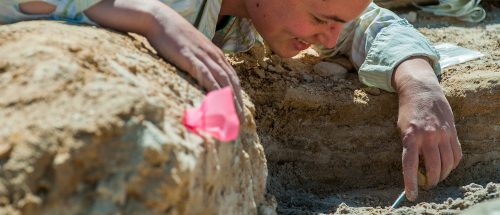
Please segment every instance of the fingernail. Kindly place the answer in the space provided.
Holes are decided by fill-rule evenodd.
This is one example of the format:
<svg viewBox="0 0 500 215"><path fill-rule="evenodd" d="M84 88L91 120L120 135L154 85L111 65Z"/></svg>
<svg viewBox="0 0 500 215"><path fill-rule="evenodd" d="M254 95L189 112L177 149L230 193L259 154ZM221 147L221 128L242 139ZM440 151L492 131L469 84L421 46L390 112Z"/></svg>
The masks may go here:
<svg viewBox="0 0 500 215"><path fill-rule="evenodd" d="M409 201L415 201L418 194L418 191L406 191L407 197Z"/></svg>

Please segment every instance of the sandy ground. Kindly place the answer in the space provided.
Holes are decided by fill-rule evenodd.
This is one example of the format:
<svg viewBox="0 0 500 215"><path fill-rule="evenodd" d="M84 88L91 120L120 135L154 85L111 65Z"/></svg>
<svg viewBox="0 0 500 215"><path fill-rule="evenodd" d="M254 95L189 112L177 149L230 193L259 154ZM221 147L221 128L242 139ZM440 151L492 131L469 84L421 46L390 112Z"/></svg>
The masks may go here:
<svg viewBox="0 0 500 215"><path fill-rule="evenodd" d="M500 198L500 170L497 131L490 129L499 127L498 110L498 101L500 61L500 10L487 3L488 18L479 25L458 22L451 18L442 18L419 12L415 26L434 43L452 43L487 54L483 58L447 68L443 71L442 82L455 114L465 156L460 167L446 180L437 187L428 191L421 190L417 202L404 201L399 209L388 211L389 207L402 190L400 171L400 146L394 146L395 141L379 145L369 145L369 138L384 139L369 133L380 132L382 136L396 137L392 130L384 130L383 127L394 126L395 98L392 94L364 87L358 82L355 74L350 73L345 80L333 81L310 73L311 67L319 61L312 53L305 54L297 60L284 60L272 55L266 57L262 50L256 50L249 56L237 56L233 63L240 72L244 89L252 97L257 109L257 124L269 164L268 190L278 199L278 214L315 214L319 213L350 214L457 214L478 203ZM353 121L358 120L374 124L362 114L364 108L370 111L380 111L380 115L387 118L388 124L368 127L357 126ZM361 149L377 151L378 155L371 157L340 157ZM340 142L351 143L343 146L327 146L316 143L325 140L317 136L326 136L331 138L330 142ZM336 120L344 123L345 131L340 125L331 126L329 120ZM335 127L337 134L325 131L330 129ZM349 135L360 135L353 141ZM328 149L341 152L328 154ZM385 104L384 109L376 108L380 104ZM358 130L351 132L353 123ZM349 107L358 110L349 112ZM365 173L367 178L360 178ZM489 147L492 154L487 153ZM349 166L361 167L355 169Z"/></svg>

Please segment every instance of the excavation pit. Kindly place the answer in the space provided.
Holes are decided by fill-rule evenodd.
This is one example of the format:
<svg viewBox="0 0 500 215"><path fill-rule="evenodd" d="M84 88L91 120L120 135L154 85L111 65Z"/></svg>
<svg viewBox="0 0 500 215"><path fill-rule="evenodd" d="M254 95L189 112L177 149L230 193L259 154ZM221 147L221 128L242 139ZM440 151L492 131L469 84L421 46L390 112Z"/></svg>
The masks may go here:
<svg viewBox="0 0 500 215"><path fill-rule="evenodd" d="M335 213L344 214L387 214L389 207L403 190L401 166L401 142L396 126L398 106L397 95L362 85L352 67L344 79L337 79L314 71L314 65L321 61L313 50L307 50L294 59L280 59L261 46L248 53L232 56L232 62L242 79L242 85L256 106L256 119L259 136L265 149L269 169L268 192L277 198L279 214ZM498 8L490 7L485 22L476 26L454 22L453 26L443 27L447 19L424 14L420 18L421 25L415 24L419 31L428 37L432 43L451 43L482 52L485 57L443 69L441 84L454 113L457 130L463 153L461 164L436 188L426 191L421 190L417 202L404 201L398 210L391 211L396 214L426 213L431 214L449 213L455 214L479 202L497 198L500 179L500 65ZM439 24L431 25L430 19ZM336 59L338 63L346 59Z"/></svg>

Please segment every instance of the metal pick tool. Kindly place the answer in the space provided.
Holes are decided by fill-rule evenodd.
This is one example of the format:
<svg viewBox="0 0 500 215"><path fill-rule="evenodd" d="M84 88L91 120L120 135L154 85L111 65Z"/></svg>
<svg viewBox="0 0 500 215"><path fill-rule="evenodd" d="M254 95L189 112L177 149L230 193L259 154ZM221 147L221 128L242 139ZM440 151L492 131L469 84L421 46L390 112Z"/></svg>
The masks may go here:
<svg viewBox="0 0 500 215"><path fill-rule="evenodd" d="M425 174L426 171L423 164L423 158L419 158L419 167L420 165L418 172L417 182L420 187L423 187L427 185L427 178ZM405 191L403 191L394 202L389 209L389 211L390 211L398 207L400 204L405 198Z"/></svg>
<svg viewBox="0 0 500 215"><path fill-rule="evenodd" d="M420 187L423 187L427 185L427 178L425 174L426 171L423 162L423 158L419 158L419 167L420 165L418 172L417 182ZM390 211L398 207L401 202L405 199L405 191L403 191L394 202L389 209L389 211Z"/></svg>
<svg viewBox="0 0 500 215"><path fill-rule="evenodd" d="M403 191L398 197L395 201L391 206L389 209L389 211L393 210L393 209L398 207L401 202L405 199L405 191Z"/></svg>

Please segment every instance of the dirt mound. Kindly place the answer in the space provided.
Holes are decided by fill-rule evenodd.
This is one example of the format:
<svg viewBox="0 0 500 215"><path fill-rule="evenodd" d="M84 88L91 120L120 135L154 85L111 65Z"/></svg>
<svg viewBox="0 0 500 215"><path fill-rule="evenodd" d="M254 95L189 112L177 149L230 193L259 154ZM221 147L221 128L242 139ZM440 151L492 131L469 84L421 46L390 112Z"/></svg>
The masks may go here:
<svg viewBox="0 0 500 215"><path fill-rule="evenodd" d="M55 22L37 21L0 26L0 120L0 214L205 214L256 214L258 209L273 211L265 206L264 192L267 173L266 162L255 127L252 104L247 101L247 123L243 127L240 140L234 143L220 143L209 138L205 140L187 131L181 123L184 109L200 103L203 93L174 68L157 57L143 38L119 34L93 27L75 26Z"/></svg>
<svg viewBox="0 0 500 215"><path fill-rule="evenodd" d="M353 70L340 80L314 72L313 66L320 61L312 50L293 60L283 60L261 47L254 49L251 53L234 55L233 62L243 80L243 86L256 106L258 132L265 149L269 167L268 189L279 201L278 213L295 214L318 212L332 212L352 214L384 214L403 188L401 169L401 142L396 128L397 112L397 95L362 86ZM454 112L456 124L464 155L461 164L450 176L435 189L421 192L417 204L406 202L403 208L393 211L397 214L427 214L455 213L481 201L499 197L500 165L500 66L499 24L491 24L479 27L467 28L462 27L428 28L419 29L435 43L442 42L453 43L485 53L486 57L445 69L442 76L442 85Z"/></svg>

